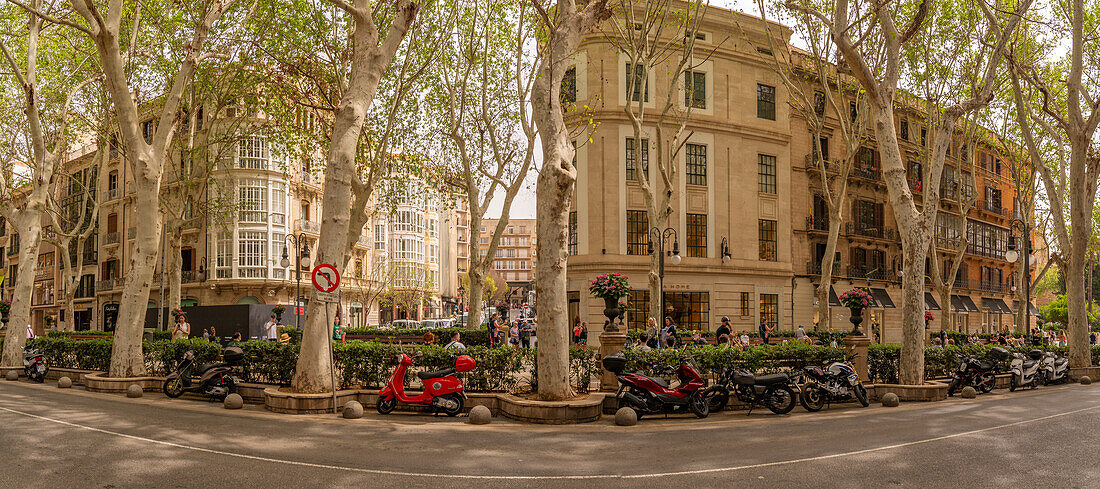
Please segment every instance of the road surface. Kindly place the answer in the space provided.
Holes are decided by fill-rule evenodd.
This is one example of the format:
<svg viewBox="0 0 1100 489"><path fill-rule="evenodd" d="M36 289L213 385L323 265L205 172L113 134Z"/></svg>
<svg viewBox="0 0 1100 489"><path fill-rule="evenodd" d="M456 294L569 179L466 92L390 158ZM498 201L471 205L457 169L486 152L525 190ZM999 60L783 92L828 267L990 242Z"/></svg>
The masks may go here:
<svg viewBox="0 0 1100 489"><path fill-rule="evenodd" d="M1070 385L1013 393L1001 390L974 400L953 399L933 404L907 403L898 408L842 406L808 414L799 407L791 416L776 416L767 411L719 413L701 421L693 417L645 418L637 427L614 427L610 416L593 425L543 426L520 424L498 418L489 426L469 426L460 418L436 418L408 413L382 417L371 411L361 420L346 420L330 415L306 416L275 415L252 405L240 411L225 411L220 404L183 399L171 400L153 392L139 399L19 382L0 382L0 488L230 487L235 489L315 487L448 488L576 487L685 488L719 487L764 488L966 487L1100 488L1100 471L1094 459L1100 436L1100 387Z"/></svg>

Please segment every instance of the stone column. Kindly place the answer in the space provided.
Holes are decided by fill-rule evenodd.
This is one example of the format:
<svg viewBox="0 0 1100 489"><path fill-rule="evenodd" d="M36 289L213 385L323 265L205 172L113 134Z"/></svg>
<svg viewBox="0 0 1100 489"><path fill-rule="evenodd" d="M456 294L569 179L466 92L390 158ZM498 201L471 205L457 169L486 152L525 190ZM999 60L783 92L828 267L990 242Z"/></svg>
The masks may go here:
<svg viewBox="0 0 1100 489"><path fill-rule="evenodd" d="M608 355L621 352L626 343L627 337L624 331L604 331L599 336L600 346L599 344L600 360ZM602 361L601 363L600 390L615 392L619 387L616 375L602 368Z"/></svg>
<svg viewBox="0 0 1100 489"><path fill-rule="evenodd" d="M856 372L859 376L861 381L870 383L870 379L868 361L868 347L870 343L870 338L864 335L856 336L849 335L845 337L843 345L857 355L852 362Z"/></svg>

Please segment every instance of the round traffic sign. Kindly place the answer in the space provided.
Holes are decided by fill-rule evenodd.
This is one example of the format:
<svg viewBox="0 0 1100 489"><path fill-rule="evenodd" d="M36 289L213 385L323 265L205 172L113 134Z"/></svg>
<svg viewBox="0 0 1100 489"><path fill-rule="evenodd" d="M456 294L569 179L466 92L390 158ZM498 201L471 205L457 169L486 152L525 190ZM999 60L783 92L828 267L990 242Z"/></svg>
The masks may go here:
<svg viewBox="0 0 1100 489"><path fill-rule="evenodd" d="M340 275L333 265L325 263L321 263L314 268L311 275L312 282L316 289L322 292L333 292L338 286L340 282Z"/></svg>

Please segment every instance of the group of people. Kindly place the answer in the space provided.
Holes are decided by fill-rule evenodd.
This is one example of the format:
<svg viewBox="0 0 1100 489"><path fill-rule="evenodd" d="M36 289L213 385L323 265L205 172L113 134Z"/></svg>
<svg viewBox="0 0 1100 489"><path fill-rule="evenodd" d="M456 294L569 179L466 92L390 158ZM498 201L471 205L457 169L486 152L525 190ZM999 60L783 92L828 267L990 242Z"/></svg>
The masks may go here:
<svg viewBox="0 0 1100 489"><path fill-rule="evenodd" d="M489 328L490 334L489 339L490 343L490 347L506 344L518 349L531 347L531 339L533 332L532 322L519 319L509 322L503 320L498 312L491 317Z"/></svg>
<svg viewBox="0 0 1100 489"><path fill-rule="evenodd" d="M653 317L648 317L647 322L647 328L635 341L634 347L644 351L662 348L673 348L680 345L681 340L677 332L677 326L671 317L665 317L665 324L663 328L658 329L657 322ZM747 347L751 345L750 337L747 331L733 332L729 318L723 315L720 326L715 330L718 345L733 347ZM772 332L776 329L766 321L762 321L759 328L759 334L764 344L770 344ZM807 334L803 326L799 325L795 332L795 341L801 341L812 342L812 338ZM690 344L700 346L708 343L700 331L694 331L691 337Z"/></svg>

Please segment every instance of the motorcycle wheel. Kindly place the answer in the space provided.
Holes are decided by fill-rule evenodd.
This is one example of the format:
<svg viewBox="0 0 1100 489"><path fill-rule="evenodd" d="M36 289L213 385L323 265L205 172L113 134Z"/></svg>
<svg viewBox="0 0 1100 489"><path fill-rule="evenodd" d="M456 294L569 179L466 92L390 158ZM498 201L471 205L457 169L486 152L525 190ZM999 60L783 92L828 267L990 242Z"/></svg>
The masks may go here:
<svg viewBox="0 0 1100 489"><path fill-rule="evenodd" d="M235 378L231 375L227 375L223 377L222 384L226 389L226 394L219 399L223 401L229 394L233 394L237 392L237 382Z"/></svg>
<svg viewBox="0 0 1100 489"><path fill-rule="evenodd" d="M994 374L989 373L980 377L980 380L978 386L979 390L983 393L987 393L991 392L994 388L996 382L996 378Z"/></svg>
<svg viewBox="0 0 1100 489"><path fill-rule="evenodd" d="M383 415L391 413L395 409L397 402L396 398L391 397L387 398L380 398L376 405L376 409L378 413Z"/></svg>
<svg viewBox="0 0 1100 489"><path fill-rule="evenodd" d="M957 390L961 383L960 379L954 378L949 385L947 392L948 397L953 397L956 390Z"/></svg>
<svg viewBox="0 0 1100 489"><path fill-rule="evenodd" d="M461 395L452 393L440 397L445 399L449 399L454 401L456 407L449 409L441 409L440 411L450 417L456 416L462 412L464 401L463 397Z"/></svg>
<svg viewBox="0 0 1100 489"><path fill-rule="evenodd" d="M824 394L817 384L811 383L803 385L799 398L802 405L808 412L815 412L819 411L823 408L825 403Z"/></svg>
<svg viewBox="0 0 1100 489"><path fill-rule="evenodd" d="M856 399L861 405L863 407L869 407L867 392L865 388L862 383L858 383L852 387L853 392Z"/></svg>
<svg viewBox="0 0 1100 489"><path fill-rule="evenodd" d="M44 382L49 371L48 363L43 362L38 375L37 380L40 383L44 383Z"/></svg>
<svg viewBox="0 0 1100 489"><path fill-rule="evenodd" d="M786 385L780 385L774 390L769 398L764 401L765 404L773 413L782 415L787 414L793 409L796 402L794 393L790 386Z"/></svg>
<svg viewBox="0 0 1100 489"><path fill-rule="evenodd" d="M1017 376L1014 372L1011 375L1009 388L1010 392L1014 392L1016 390L1017 386Z"/></svg>
<svg viewBox="0 0 1100 489"><path fill-rule="evenodd" d="M709 414L709 400L705 397L703 392L696 391L692 396L689 402L689 406L692 412L699 418L706 418Z"/></svg>
<svg viewBox="0 0 1100 489"><path fill-rule="evenodd" d="M720 412L727 406L729 399L729 391L725 386L719 385L715 385L702 392L702 397L707 400L708 408L710 412Z"/></svg>
<svg viewBox="0 0 1100 489"><path fill-rule="evenodd" d="M183 382L182 378L177 375L173 376L169 376L165 381L162 388L164 394L170 398L178 398L183 394L184 390Z"/></svg>

